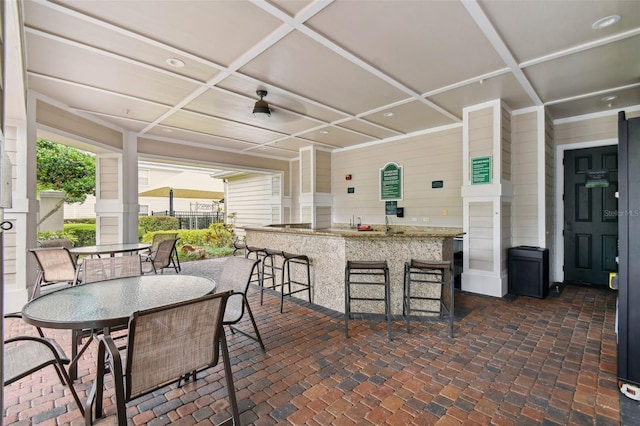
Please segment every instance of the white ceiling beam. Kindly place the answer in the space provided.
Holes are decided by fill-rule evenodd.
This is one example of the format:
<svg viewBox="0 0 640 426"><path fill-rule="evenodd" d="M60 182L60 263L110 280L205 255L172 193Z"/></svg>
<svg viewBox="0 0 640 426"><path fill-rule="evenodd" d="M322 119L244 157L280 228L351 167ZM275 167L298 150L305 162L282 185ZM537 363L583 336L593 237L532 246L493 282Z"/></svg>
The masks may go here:
<svg viewBox="0 0 640 426"><path fill-rule="evenodd" d="M510 70L532 101L537 106L542 106L542 101L520 67L510 51L485 14L476 0L466 0L461 3L467 10L471 17L476 23L480 29Z"/></svg>

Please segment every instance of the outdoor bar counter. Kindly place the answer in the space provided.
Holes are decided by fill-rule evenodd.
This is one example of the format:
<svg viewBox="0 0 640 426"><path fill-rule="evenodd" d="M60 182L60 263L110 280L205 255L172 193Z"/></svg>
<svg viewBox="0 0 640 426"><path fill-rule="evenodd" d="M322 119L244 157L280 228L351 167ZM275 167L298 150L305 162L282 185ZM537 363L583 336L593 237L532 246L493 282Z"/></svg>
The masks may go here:
<svg viewBox="0 0 640 426"><path fill-rule="evenodd" d="M404 264L412 258L424 260L448 260L453 262L453 238L463 231L458 228L399 228L394 226L392 231L385 232L384 227L366 231L348 228L311 229L302 224L293 224L245 228L247 246L281 250L291 253L307 255L311 261L312 302L327 308L344 313L344 292L345 268L347 260L358 261L387 261L390 270L392 314L399 315L403 314L402 303ZM449 288L444 288L445 305L449 306L448 300ZM305 293L299 293L298 296L306 300Z"/></svg>

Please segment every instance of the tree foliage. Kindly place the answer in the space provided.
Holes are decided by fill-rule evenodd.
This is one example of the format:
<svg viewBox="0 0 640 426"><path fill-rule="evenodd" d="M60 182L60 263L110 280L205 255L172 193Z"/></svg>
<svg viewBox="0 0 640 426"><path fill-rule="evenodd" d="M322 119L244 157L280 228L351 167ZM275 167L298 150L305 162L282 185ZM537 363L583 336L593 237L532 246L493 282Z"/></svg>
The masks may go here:
<svg viewBox="0 0 640 426"><path fill-rule="evenodd" d="M85 202L87 195L94 195L96 184L95 177L95 155L83 152L71 147L59 144L43 139L37 139L37 181L38 191L47 190L54 190L65 191L65 203Z"/></svg>

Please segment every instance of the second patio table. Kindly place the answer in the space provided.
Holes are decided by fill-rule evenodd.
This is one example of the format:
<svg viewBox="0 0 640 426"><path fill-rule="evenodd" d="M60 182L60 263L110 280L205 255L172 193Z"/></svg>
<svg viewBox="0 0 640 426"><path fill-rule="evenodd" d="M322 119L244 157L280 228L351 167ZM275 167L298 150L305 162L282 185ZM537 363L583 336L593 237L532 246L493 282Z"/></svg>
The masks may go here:
<svg viewBox="0 0 640 426"><path fill-rule="evenodd" d="M117 253L132 253L142 251L150 248L152 244L140 243L120 243L116 244L107 244L90 246L74 247L68 250L75 256L88 256L108 254L109 256L113 256Z"/></svg>

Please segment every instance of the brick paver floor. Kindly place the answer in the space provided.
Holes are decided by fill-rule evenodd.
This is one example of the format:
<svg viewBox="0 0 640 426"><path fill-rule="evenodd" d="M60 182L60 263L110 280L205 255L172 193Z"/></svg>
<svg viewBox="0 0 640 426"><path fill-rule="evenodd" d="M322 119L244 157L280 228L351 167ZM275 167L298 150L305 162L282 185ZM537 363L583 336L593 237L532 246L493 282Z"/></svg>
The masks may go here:
<svg viewBox="0 0 640 426"><path fill-rule="evenodd" d="M542 300L520 296L508 300L479 296L460 292L456 293L457 317L454 339L449 338L445 322L412 322L412 334L407 334L401 321L394 322L392 342L387 341L385 322L357 321L350 323L350 339L345 339L341 314L311 307L305 302L285 301L285 313L279 314L279 299L271 292L265 294L265 304L260 306L258 292L252 288L248 294L267 349L264 353L255 342L238 333L228 334L234 377L243 425L293 424L298 425L466 425L470 424L489 425L620 425L619 393L616 382L615 291L567 285L559 296ZM130 424L216 424L229 416L227 395L220 365L199 374L198 380L179 388L171 385L127 405ZM52 368L5 388L3 424L83 424L82 419L68 391L60 385ZM90 388L95 374L94 346L80 363L77 389L83 398ZM65 348L69 348L70 332L49 330L47 335L58 338ZM28 330L29 326L18 323L5 330L6 336ZM107 414L114 414L113 401L105 401ZM106 398L112 398L112 381L108 377Z"/></svg>

